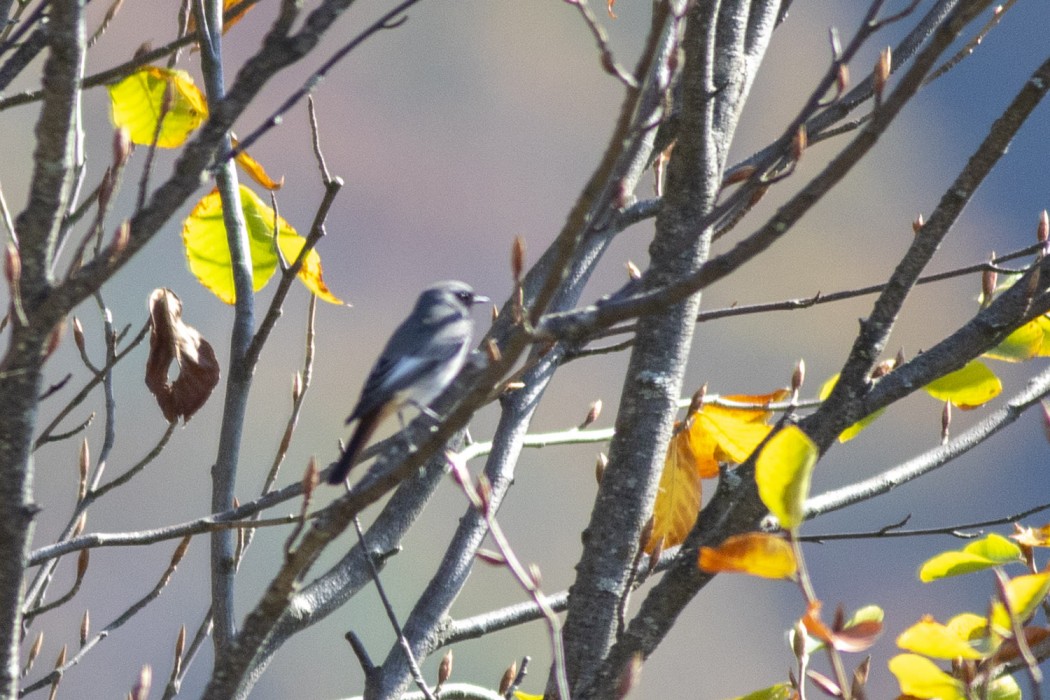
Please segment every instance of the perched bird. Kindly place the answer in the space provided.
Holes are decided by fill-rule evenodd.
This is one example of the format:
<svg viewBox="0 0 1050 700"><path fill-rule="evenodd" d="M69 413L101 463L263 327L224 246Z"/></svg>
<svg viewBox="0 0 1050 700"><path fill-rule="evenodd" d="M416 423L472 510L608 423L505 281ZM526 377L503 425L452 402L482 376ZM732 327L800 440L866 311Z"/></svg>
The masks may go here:
<svg viewBox="0 0 1050 700"><path fill-rule="evenodd" d="M357 420L358 424L343 453L328 477L329 484L338 484L344 481L358 456L381 421L393 411L399 412L409 403L432 416L426 405L446 389L463 365L470 348L473 326L470 311L473 304L490 301L487 297L476 294L469 285L455 280L436 283L422 292L410 314L393 333L368 376L358 402L346 422Z"/></svg>

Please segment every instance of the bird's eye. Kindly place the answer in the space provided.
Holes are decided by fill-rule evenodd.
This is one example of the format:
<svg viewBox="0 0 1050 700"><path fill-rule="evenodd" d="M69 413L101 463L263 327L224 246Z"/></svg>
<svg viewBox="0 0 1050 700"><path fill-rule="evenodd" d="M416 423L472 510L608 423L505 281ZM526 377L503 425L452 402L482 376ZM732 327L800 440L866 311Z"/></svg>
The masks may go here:
<svg viewBox="0 0 1050 700"><path fill-rule="evenodd" d="M472 304L474 295L471 292L461 291L456 293L457 298L459 298L462 302L468 306Z"/></svg>

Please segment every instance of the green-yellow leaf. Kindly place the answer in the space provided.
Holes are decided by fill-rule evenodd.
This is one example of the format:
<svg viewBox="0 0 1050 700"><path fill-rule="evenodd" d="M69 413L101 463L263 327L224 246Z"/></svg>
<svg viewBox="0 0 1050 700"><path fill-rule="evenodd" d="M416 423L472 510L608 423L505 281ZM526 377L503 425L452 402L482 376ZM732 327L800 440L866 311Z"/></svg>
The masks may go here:
<svg viewBox="0 0 1050 700"><path fill-rule="evenodd" d="M790 700L794 696L794 691L789 683L784 682L732 699L735 700Z"/></svg>
<svg viewBox="0 0 1050 700"><path fill-rule="evenodd" d="M215 190L200 200L183 224L183 240L190 269L202 284L225 302L232 304L235 300L232 268L219 193ZM274 244L273 229L275 221L275 212L243 184L240 188L241 204L248 232L253 275L253 288L256 292L267 283L277 269L279 262ZM328 289L323 280L320 257L315 249L307 254L299 274L300 280L320 298L331 303L342 303ZM290 264L297 259L305 241L286 220L276 217L278 231L277 242L284 258Z"/></svg>
<svg viewBox="0 0 1050 700"><path fill-rule="evenodd" d="M966 639L962 638L950 627L939 623L929 617L925 617L901 633L897 639L897 644L900 648L930 657L949 660L954 658L981 659L984 655L970 644Z"/></svg>
<svg viewBox="0 0 1050 700"><path fill-rule="evenodd" d="M985 365L975 359L960 369L950 373L928 384L924 388L931 396L942 401L948 401L964 410L980 406L997 396L1003 389L998 377Z"/></svg>
<svg viewBox="0 0 1050 700"><path fill-rule="evenodd" d="M1043 345L1044 339L1043 317L1039 317L1015 330L996 346L984 354L984 356L993 359L1011 362L1021 362L1029 359L1039 354Z"/></svg>
<svg viewBox="0 0 1050 700"><path fill-rule="evenodd" d="M989 700L1022 700L1022 692L1016 680L1011 675L1004 675L993 681L989 688L988 696Z"/></svg>
<svg viewBox="0 0 1050 700"><path fill-rule="evenodd" d="M1050 591L1050 571L1036 574L1021 575L1010 579L1006 584L1006 595L1016 619L1024 622L1035 612ZM991 619L993 627L1004 634L1012 634L1012 627L1009 615L1001 602L997 601L993 604Z"/></svg>
<svg viewBox="0 0 1050 700"><path fill-rule="evenodd" d="M879 409L858 421L847 428L838 436L838 442L843 443L850 441L866 428L885 412L885 409ZM820 400L825 400L830 394L839 378L839 374L835 374L823 384L819 393Z"/></svg>
<svg viewBox="0 0 1050 700"><path fill-rule="evenodd" d="M760 497L765 505L785 529L795 530L804 519L804 503L809 493L811 476L819 454L817 447L809 437L797 426L789 425L771 437L762 449L756 461L755 477Z"/></svg>
<svg viewBox="0 0 1050 700"><path fill-rule="evenodd" d="M179 147L187 138L208 117L208 109L205 97L195 85L189 74L181 70L174 70L153 66L147 66L137 70L117 83L108 86L111 102L111 116L114 126L127 128L131 141L137 144L148 145L153 143L156 136L156 146L163 148ZM157 125L162 113L164 118L158 133Z"/></svg>
<svg viewBox="0 0 1050 700"><path fill-rule="evenodd" d="M919 576L923 582L929 582L943 578L971 573L1008 563L1021 561L1021 550L1017 545L1002 536L993 533L982 539L972 542L961 550L943 552L927 560L920 569Z"/></svg>
<svg viewBox="0 0 1050 700"><path fill-rule="evenodd" d="M903 693L917 698L943 700L965 700L964 686L961 681L952 677L927 658L913 654L902 654L892 658L888 664L890 670L896 677Z"/></svg>

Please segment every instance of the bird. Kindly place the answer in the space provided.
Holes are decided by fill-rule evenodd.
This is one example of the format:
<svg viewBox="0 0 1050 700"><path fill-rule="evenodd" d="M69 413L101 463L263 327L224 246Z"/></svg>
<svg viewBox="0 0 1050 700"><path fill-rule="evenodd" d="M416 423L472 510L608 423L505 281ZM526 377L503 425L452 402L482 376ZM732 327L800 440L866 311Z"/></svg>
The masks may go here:
<svg viewBox="0 0 1050 700"><path fill-rule="evenodd" d="M346 420L347 425L357 420L357 425L341 456L328 476L328 482L334 485L343 483L374 431L389 414L396 411L404 428L401 410L410 403L422 412L436 417L426 406L445 390L463 366L469 351L473 332L473 322L469 313L475 304L491 301L486 297L476 293L468 284L458 281L443 281L426 288L420 295L411 313L396 329L368 375L356 405Z"/></svg>

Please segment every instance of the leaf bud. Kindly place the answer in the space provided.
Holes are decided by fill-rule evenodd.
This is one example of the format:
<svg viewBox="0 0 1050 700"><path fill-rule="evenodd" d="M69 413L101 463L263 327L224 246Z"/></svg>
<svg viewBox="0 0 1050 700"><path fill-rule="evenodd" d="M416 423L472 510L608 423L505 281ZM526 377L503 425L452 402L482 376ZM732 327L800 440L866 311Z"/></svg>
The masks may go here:
<svg viewBox="0 0 1050 700"><path fill-rule="evenodd" d="M1045 208L1040 215L1037 227L1037 241L1045 245L1050 237L1050 216Z"/></svg>
<svg viewBox="0 0 1050 700"><path fill-rule="evenodd" d="M923 215L920 212L912 222L913 233L917 235L920 233L925 223Z"/></svg>
<svg viewBox="0 0 1050 700"><path fill-rule="evenodd" d="M505 696L510 689L517 676L517 666L516 662L512 662L503 673L498 686L498 695Z"/></svg>
<svg viewBox="0 0 1050 700"><path fill-rule="evenodd" d="M892 66L892 54L891 49L888 45L880 53L875 68L873 78L873 88L877 101L881 101L884 90L889 78Z"/></svg>
<svg viewBox="0 0 1050 700"><path fill-rule="evenodd" d="M186 535L180 542L172 556L170 566L173 568L177 566L185 555L192 538L192 535Z"/></svg>
<svg viewBox="0 0 1050 700"><path fill-rule="evenodd" d="M74 315L72 322L74 341L77 348L80 353L84 354L86 350L84 331L81 323L78 318Z"/></svg>
<svg viewBox="0 0 1050 700"><path fill-rule="evenodd" d="M489 361L493 364L499 363L502 359L501 351L494 338L487 338L485 345L485 351Z"/></svg>
<svg viewBox="0 0 1050 700"><path fill-rule="evenodd" d="M89 566L90 558L90 549L81 549L78 558L76 572L76 581L82 581Z"/></svg>
<svg viewBox="0 0 1050 700"><path fill-rule="evenodd" d="M453 650L450 648L443 657L439 665L438 674L438 680L436 688L438 691L449 678L451 674L453 666Z"/></svg>
<svg viewBox="0 0 1050 700"><path fill-rule="evenodd" d="M792 140L791 147L793 161L799 161L804 153L808 145L808 138L805 124L800 124Z"/></svg>
<svg viewBox="0 0 1050 700"><path fill-rule="evenodd" d="M5 249L5 265L4 272L8 283L13 289L18 287L20 283L21 269L21 262L19 250L12 242L8 242Z"/></svg>
<svg viewBox="0 0 1050 700"><path fill-rule="evenodd" d="M108 256L111 264L118 260L122 256L128 245L130 238L130 222L124 221L118 227L114 234L113 240L109 247Z"/></svg>
<svg viewBox="0 0 1050 700"><path fill-rule="evenodd" d="M982 271L980 304L981 308L985 308L991 303L997 284L998 272L990 266ZM996 254L992 251L989 265L994 264Z"/></svg>
<svg viewBox="0 0 1050 700"><path fill-rule="evenodd" d="M792 395L796 397L804 383L805 375L805 360L800 358L793 372L791 380L791 387Z"/></svg>
<svg viewBox="0 0 1050 700"><path fill-rule="evenodd" d="M315 457L311 455L302 479L304 505L309 502L313 492L320 480L319 473Z"/></svg>
<svg viewBox="0 0 1050 700"><path fill-rule="evenodd" d="M498 552L488 549L480 548L475 552L475 557L484 563L494 566L502 566L506 565L506 558Z"/></svg>
<svg viewBox="0 0 1050 700"><path fill-rule="evenodd" d="M839 96L843 94L848 90L850 82L850 78L848 65L844 63L839 64L836 76L836 89Z"/></svg>
<svg viewBox="0 0 1050 700"><path fill-rule="evenodd" d="M490 512L492 493L492 488L491 483L486 474L481 474L478 478L476 488L477 494L479 498L479 502L478 506L481 511L486 514Z"/></svg>
<svg viewBox="0 0 1050 700"><path fill-rule="evenodd" d="M595 475L597 483L600 485L602 481L605 471L608 465L608 458L604 453L600 452L597 458L595 468Z"/></svg>
<svg viewBox="0 0 1050 700"><path fill-rule="evenodd" d="M632 261L628 260L625 265L629 277L632 281L636 281L641 280L642 274L639 268Z"/></svg>
<svg viewBox="0 0 1050 700"><path fill-rule="evenodd" d="M79 477L78 486L78 501L83 500L87 492L90 458L90 450L87 438L85 437L81 444L78 457L78 473Z"/></svg>
<svg viewBox="0 0 1050 700"><path fill-rule="evenodd" d="M65 320L61 319L52 329L47 339L43 357L45 359L51 356L59 346L64 335L65 329Z"/></svg>
<svg viewBox="0 0 1050 700"><path fill-rule="evenodd" d="M894 359L894 366L897 367L903 365L906 360L905 354L902 347L900 347Z"/></svg>
<svg viewBox="0 0 1050 700"><path fill-rule="evenodd" d="M491 311L491 316L493 323L497 320L499 316L499 309L497 305L493 304Z"/></svg>
<svg viewBox="0 0 1050 700"><path fill-rule="evenodd" d="M805 626L800 619L795 625L789 634L793 653L798 660L804 660L808 655L806 650L807 644L807 635Z"/></svg>
<svg viewBox="0 0 1050 700"><path fill-rule="evenodd" d="M627 697L633 689L637 686L643 664L643 657L641 652L635 652L617 680L617 687L615 693L615 698L620 699Z"/></svg>
<svg viewBox="0 0 1050 700"><path fill-rule="evenodd" d="M41 651L44 639L44 632L40 631L35 640L28 653L26 661L21 673L21 677L25 677L31 669Z"/></svg>
<svg viewBox="0 0 1050 700"><path fill-rule="evenodd" d="M67 656L67 648L64 644L56 660L54 668L58 669L65 665ZM57 678L56 681L57 684Z"/></svg>
<svg viewBox="0 0 1050 700"><path fill-rule="evenodd" d="M601 399L596 399L590 406L588 412L579 427L580 430L585 429L591 425L597 420L601 413L603 404Z"/></svg>
<svg viewBox="0 0 1050 700"><path fill-rule="evenodd" d="M112 162L118 166L122 166L126 164L131 154L131 143L129 130L124 126L120 126L115 130L112 142L112 153L113 157Z"/></svg>
<svg viewBox="0 0 1050 700"><path fill-rule="evenodd" d="M525 244L522 236L515 236L512 247L512 256L511 261L513 278L516 283L520 283L521 278L524 270L525 262Z"/></svg>
<svg viewBox="0 0 1050 700"><path fill-rule="evenodd" d="M147 700L150 690L152 682L152 670L150 665L146 664L142 668L138 679L133 687L131 696L133 700Z"/></svg>
<svg viewBox="0 0 1050 700"><path fill-rule="evenodd" d="M179 634L178 634L174 651L174 655L176 660L176 663L181 664L181 659L185 650L186 636L186 627L184 623L180 628Z"/></svg>
<svg viewBox="0 0 1050 700"><path fill-rule="evenodd" d="M705 383L696 391L692 397L687 413L690 416L698 411L702 409L705 400L708 387L706 383Z"/></svg>
<svg viewBox="0 0 1050 700"><path fill-rule="evenodd" d="M90 631L90 618L89 611L85 610L81 623L80 630L80 645L83 646L86 644Z"/></svg>
<svg viewBox="0 0 1050 700"><path fill-rule="evenodd" d="M302 373L298 371L293 374L292 389L292 398L293 402L297 402L302 395L303 383Z"/></svg>
<svg viewBox="0 0 1050 700"><path fill-rule="evenodd" d="M722 186L724 187L746 181L756 172L756 167L749 165L743 165L731 169L723 176Z"/></svg>

